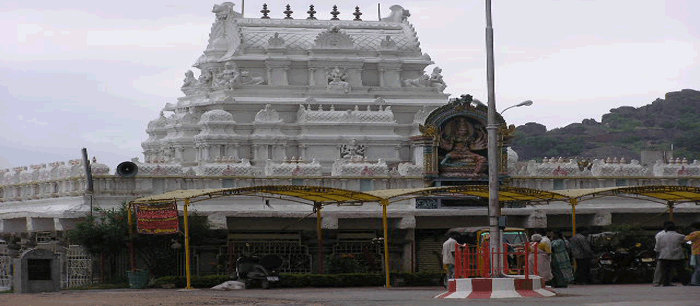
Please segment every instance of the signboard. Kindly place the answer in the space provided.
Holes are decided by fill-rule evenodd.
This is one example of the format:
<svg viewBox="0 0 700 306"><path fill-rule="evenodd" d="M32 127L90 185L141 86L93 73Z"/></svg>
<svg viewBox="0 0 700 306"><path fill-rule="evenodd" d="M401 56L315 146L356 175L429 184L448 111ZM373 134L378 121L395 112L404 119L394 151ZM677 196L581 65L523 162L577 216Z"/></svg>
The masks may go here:
<svg viewBox="0 0 700 306"><path fill-rule="evenodd" d="M157 204L139 205L136 207L137 225L137 232L140 234L173 234L178 232L179 228L179 223L177 207L175 203L167 203L165 204Z"/></svg>
<svg viewBox="0 0 700 306"><path fill-rule="evenodd" d="M28 277L28 281L39 280L51 280L51 259L27 259Z"/></svg>

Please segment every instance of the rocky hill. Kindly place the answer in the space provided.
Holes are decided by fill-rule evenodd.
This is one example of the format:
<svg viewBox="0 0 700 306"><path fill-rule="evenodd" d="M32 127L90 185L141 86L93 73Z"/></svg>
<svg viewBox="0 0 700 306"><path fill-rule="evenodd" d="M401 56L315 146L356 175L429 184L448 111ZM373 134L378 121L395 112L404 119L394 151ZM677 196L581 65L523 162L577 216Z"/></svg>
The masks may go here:
<svg viewBox="0 0 700 306"><path fill-rule="evenodd" d="M680 91L667 93L664 99L658 99L647 105L638 108L626 106L613 109L602 117L602 122L587 118L580 123L573 123L564 127L547 131L546 126L531 122L517 128L512 147L518 154L521 161L540 160L544 157L572 157L593 158L624 157L628 160L639 159L641 150L669 150L672 144L674 157L688 158L689 160L700 159L700 91L685 89Z"/></svg>

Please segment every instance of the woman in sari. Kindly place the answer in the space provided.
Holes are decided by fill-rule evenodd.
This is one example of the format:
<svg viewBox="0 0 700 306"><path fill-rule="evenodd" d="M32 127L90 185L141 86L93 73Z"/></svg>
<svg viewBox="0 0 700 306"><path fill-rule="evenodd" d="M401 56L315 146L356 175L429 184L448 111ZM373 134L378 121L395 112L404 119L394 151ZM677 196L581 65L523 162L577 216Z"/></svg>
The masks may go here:
<svg viewBox="0 0 700 306"><path fill-rule="evenodd" d="M551 250L550 246L547 244L538 243L542 240L542 236L539 234L535 234L531 236L531 241L528 246L530 252L528 260L529 268L529 273L532 275L536 273L533 273L535 264L535 256L537 256L537 272L536 274L546 281L550 281L553 277L551 269L551 262L550 258Z"/></svg>
<svg viewBox="0 0 700 306"><path fill-rule="evenodd" d="M553 276L553 287L558 288L566 288L569 283L573 281L573 270L571 265L571 261L569 256L566 242L563 237L560 231L554 231L552 239L552 253L551 268Z"/></svg>

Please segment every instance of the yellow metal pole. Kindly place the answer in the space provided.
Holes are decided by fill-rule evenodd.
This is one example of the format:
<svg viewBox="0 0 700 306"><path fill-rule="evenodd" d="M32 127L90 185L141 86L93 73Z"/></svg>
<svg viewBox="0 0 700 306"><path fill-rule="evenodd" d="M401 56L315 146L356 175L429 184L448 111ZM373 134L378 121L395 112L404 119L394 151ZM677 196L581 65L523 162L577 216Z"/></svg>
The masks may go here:
<svg viewBox="0 0 700 306"><path fill-rule="evenodd" d="M385 264L386 288L391 288L390 281L390 268L389 259L388 234L388 226L387 211L387 207L389 204L388 200L382 199L380 204L382 205L383 213L383 220L384 242L384 260Z"/></svg>
<svg viewBox="0 0 700 306"><path fill-rule="evenodd" d="M569 200L572 207L572 236L575 235L576 235L576 207L578 200L575 198Z"/></svg>
<svg viewBox="0 0 700 306"><path fill-rule="evenodd" d="M317 217L317 237L318 249L317 253L319 266L318 265L319 274L324 274L324 260L323 241L322 226L321 205L317 203L314 203Z"/></svg>
<svg viewBox="0 0 700 306"><path fill-rule="evenodd" d="M135 252L133 232L133 225L132 208L132 204L128 202L127 209L128 217L127 215L128 223L129 243L128 248L129 246L129 258L130 270L135 270L136 268Z"/></svg>
<svg viewBox="0 0 700 306"><path fill-rule="evenodd" d="M185 244L186 268L186 289L193 289L191 285L191 280L190 257L189 233L188 216L188 207L190 203L190 199L186 197L183 210L184 216L184 222Z"/></svg>
<svg viewBox="0 0 700 306"><path fill-rule="evenodd" d="M132 205L130 202L127 206L127 210L128 216L127 215L128 225L129 225L128 230L129 234L133 234L133 230L132 227L133 223L132 214Z"/></svg>
<svg viewBox="0 0 700 306"><path fill-rule="evenodd" d="M668 201L667 203L669 210L669 219L670 221L674 221L674 202L672 201Z"/></svg>

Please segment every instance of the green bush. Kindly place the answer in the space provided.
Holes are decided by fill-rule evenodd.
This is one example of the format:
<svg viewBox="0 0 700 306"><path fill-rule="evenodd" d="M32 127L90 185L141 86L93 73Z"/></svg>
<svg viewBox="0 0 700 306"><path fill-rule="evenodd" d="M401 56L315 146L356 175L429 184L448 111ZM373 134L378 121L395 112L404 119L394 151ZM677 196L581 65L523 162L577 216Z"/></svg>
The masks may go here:
<svg viewBox="0 0 700 306"><path fill-rule="evenodd" d="M367 252L364 254L334 254L326 256L325 267L325 273L330 274L362 273L376 273L382 270L381 262L381 258L379 254L371 252Z"/></svg>

